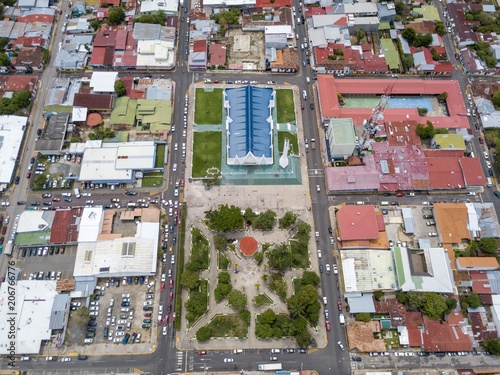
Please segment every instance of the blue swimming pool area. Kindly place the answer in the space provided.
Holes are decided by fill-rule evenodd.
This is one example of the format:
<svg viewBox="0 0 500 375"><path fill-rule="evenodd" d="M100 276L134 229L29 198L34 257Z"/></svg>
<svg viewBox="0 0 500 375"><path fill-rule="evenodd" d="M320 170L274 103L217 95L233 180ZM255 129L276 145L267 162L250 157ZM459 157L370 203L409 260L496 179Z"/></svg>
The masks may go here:
<svg viewBox="0 0 500 375"><path fill-rule="evenodd" d="M438 111L440 106L436 97L406 96L394 96L389 99L387 107L395 109L416 108L426 108L429 112ZM380 96L343 96L343 108L374 108L380 101Z"/></svg>

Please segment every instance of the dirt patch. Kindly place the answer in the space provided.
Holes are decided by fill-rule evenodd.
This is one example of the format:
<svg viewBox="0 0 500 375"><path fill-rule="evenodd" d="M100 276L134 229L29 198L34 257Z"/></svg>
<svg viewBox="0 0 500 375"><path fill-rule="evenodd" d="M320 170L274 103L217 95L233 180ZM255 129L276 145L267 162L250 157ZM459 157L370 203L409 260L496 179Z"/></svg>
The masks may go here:
<svg viewBox="0 0 500 375"><path fill-rule="evenodd" d="M229 67L232 69L261 71L265 70L265 58L264 37L264 33L260 32L246 32L239 29L229 29L228 32L229 36L227 46L227 58Z"/></svg>

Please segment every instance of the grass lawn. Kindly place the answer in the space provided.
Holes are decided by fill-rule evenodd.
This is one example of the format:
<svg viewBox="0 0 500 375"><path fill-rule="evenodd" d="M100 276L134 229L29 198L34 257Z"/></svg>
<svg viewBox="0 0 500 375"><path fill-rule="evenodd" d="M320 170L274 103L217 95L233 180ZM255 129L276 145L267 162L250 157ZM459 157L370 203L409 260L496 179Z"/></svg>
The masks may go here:
<svg viewBox="0 0 500 375"><path fill-rule="evenodd" d="M256 306L270 305L274 302L273 301L267 294L263 293L255 296L253 301Z"/></svg>
<svg viewBox="0 0 500 375"><path fill-rule="evenodd" d="M214 89L213 92L206 92L201 88L196 89L195 106L195 118L194 120L195 124L203 125L204 124L222 124L222 89Z"/></svg>
<svg viewBox="0 0 500 375"><path fill-rule="evenodd" d="M191 233L192 235L192 244L190 257L190 261L200 262L199 263L202 267L201 269L207 270L209 266L209 260L210 244L208 240L201 232L198 228L192 227Z"/></svg>
<svg viewBox="0 0 500 375"><path fill-rule="evenodd" d="M158 187L162 185L163 179L163 173L159 172L153 172L149 173L144 173L144 176L142 182L142 187Z"/></svg>
<svg viewBox="0 0 500 375"><path fill-rule="evenodd" d="M215 316L207 326L212 332L212 337L234 337L243 338L248 336L248 326L238 314L228 314L226 315L219 315Z"/></svg>
<svg viewBox="0 0 500 375"><path fill-rule="evenodd" d="M155 164L155 168L159 168L163 167L165 159L165 155L166 145L164 144L157 144L156 151Z"/></svg>
<svg viewBox="0 0 500 375"><path fill-rule="evenodd" d="M186 315L186 319L188 320L188 327L190 327L195 323L196 323L199 318L205 314L208 309L208 280L199 280L199 287L190 290L189 301L197 301L194 303L198 306L204 306L203 312L202 309L197 309L197 313L188 312Z"/></svg>
<svg viewBox="0 0 500 375"><path fill-rule="evenodd" d="M210 168L216 168L220 170L221 166L222 150L221 152L222 142L222 134L219 132L194 132L193 161L193 167L192 174L193 178L202 178L207 176L207 170Z"/></svg>
<svg viewBox="0 0 500 375"><path fill-rule="evenodd" d="M301 282L302 282L301 278L294 278L292 282L293 289L293 293L296 294L297 294L301 287Z"/></svg>
<svg viewBox="0 0 500 375"><path fill-rule="evenodd" d="M283 152L284 142L285 144L285 138L288 138L290 143L289 154L294 155L299 155L299 152L297 135L292 133L283 131L279 131L278 134L278 150L280 154L280 156Z"/></svg>
<svg viewBox="0 0 500 375"><path fill-rule="evenodd" d="M230 262L228 258L222 253L219 251L218 250L217 255L218 269L223 270L227 270L229 267Z"/></svg>
<svg viewBox="0 0 500 375"><path fill-rule="evenodd" d="M295 111L293 99L293 90L289 89L280 89L276 91L276 97L277 119L278 123L286 123L295 121Z"/></svg>

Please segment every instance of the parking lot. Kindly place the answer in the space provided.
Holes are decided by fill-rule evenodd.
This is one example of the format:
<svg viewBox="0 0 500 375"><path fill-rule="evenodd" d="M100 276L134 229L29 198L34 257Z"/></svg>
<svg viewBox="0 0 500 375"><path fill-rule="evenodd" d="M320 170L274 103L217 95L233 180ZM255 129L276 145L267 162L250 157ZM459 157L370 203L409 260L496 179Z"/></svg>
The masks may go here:
<svg viewBox="0 0 500 375"><path fill-rule="evenodd" d="M16 265L24 270L19 275L20 280L35 279L47 279L47 272L50 272L49 278L53 280L57 279L65 279L72 278L74 268L77 246L38 246L36 247L27 247L19 250L18 257Z"/></svg>
<svg viewBox="0 0 500 375"><path fill-rule="evenodd" d="M151 327L157 323L158 309L154 304L156 282L154 277L129 277L126 278L99 279L92 301L89 307L90 313L90 319L82 325L72 324L69 329L68 336L73 344L85 344L90 345L115 343L121 345L126 337L126 344L145 342L150 342ZM79 308L71 314L78 315Z"/></svg>

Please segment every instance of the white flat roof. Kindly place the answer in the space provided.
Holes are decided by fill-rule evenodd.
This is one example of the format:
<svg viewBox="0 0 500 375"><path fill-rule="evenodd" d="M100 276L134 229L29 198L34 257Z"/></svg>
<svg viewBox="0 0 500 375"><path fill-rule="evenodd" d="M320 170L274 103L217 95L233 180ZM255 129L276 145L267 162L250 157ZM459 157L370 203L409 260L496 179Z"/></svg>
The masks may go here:
<svg viewBox="0 0 500 375"><path fill-rule="evenodd" d="M16 336L15 354L39 354L41 347L42 340L49 340L51 335L50 324L51 312L56 294L56 281L40 280L23 280L17 282L16 291L16 307L15 311L18 315L12 316L9 307L8 301L9 291L9 284L5 281L0 287L0 354L4 355L9 353L9 345L8 333L10 329L10 324L9 319L14 317Z"/></svg>
<svg viewBox="0 0 500 375"><path fill-rule="evenodd" d="M205 8L206 7L215 7L228 8L234 6L238 7L236 6L254 7L256 4L256 0L204 0L203 4Z"/></svg>
<svg viewBox="0 0 500 375"><path fill-rule="evenodd" d="M124 169L118 170L115 168L116 158L116 148L95 148L89 149L85 149L81 164L79 179L83 181L130 181L133 173L131 169Z"/></svg>
<svg viewBox="0 0 500 375"><path fill-rule="evenodd" d="M36 211L26 210L28 211L23 211L20 215L17 230L18 233L34 232L44 230L49 224L43 217L45 211Z"/></svg>
<svg viewBox="0 0 500 375"><path fill-rule="evenodd" d="M90 86L94 92L100 92L113 93L115 92L114 88L114 84L118 77L118 72L93 72L91 78L90 82Z"/></svg>
<svg viewBox="0 0 500 375"><path fill-rule="evenodd" d="M87 113L88 109L84 107L73 107L72 112L72 121L81 122L85 122L87 118Z"/></svg>
<svg viewBox="0 0 500 375"><path fill-rule="evenodd" d="M141 225L149 233L152 233L155 238L124 237L111 240L86 243L79 243L76 258L74 272L74 277L91 276L103 277L120 276L147 275L156 273L158 244L159 223L149 223ZM146 231L141 230L141 234Z"/></svg>
<svg viewBox="0 0 500 375"><path fill-rule="evenodd" d="M163 1L155 0L143 0L140 5L140 13L151 13L157 11L162 10L170 14L178 12L178 8L179 2L176 0L161 0Z"/></svg>
<svg viewBox="0 0 500 375"><path fill-rule="evenodd" d="M116 163L115 167L117 170L126 169L137 169L141 170L154 168L155 158L155 143L147 144L138 143L140 144L128 144L118 147L116 151Z"/></svg>
<svg viewBox="0 0 500 375"><path fill-rule="evenodd" d="M0 116L0 183L10 183L12 180L16 161L23 138L25 129L27 122L27 117L9 115Z"/></svg>
<svg viewBox="0 0 500 375"><path fill-rule="evenodd" d="M174 45L173 41L146 40L138 41L137 50L137 61L136 65L140 67L169 67L174 65L174 60L175 56L174 49Z"/></svg>
<svg viewBox="0 0 500 375"><path fill-rule="evenodd" d="M80 218L79 231L78 242L89 242L96 241L98 236L102 230L102 226L104 215L103 208L99 206L97 207L85 207L82 214Z"/></svg>

